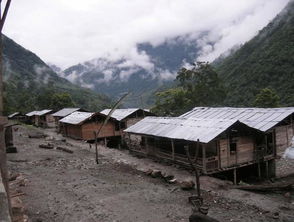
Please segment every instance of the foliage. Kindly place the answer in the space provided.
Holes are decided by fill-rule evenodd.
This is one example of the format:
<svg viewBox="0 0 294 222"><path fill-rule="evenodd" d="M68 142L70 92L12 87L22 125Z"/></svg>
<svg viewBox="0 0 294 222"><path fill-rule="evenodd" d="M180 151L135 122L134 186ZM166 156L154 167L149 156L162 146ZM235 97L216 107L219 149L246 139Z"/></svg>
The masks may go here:
<svg viewBox="0 0 294 222"><path fill-rule="evenodd" d="M47 66L41 59L31 52L25 49L7 37L3 36L4 69L4 108L5 114L9 114L18 111L25 113L33 110L50 109L56 109L57 107L61 107L61 104L80 107L90 111L99 111L111 105L111 102L109 98L101 94L96 93L92 91L75 85L60 77ZM62 99L63 100L57 103L56 98ZM55 99L55 103L51 101Z"/></svg>
<svg viewBox="0 0 294 222"><path fill-rule="evenodd" d="M234 53L216 65L216 69L225 83L228 89L228 95L224 105L237 106L248 106L252 105L255 99L255 95L259 93L261 89L268 88L275 90L280 98L280 105L285 106L294 106L294 77L293 79L294 68L294 1L290 1L287 7L255 37L244 45Z"/></svg>
<svg viewBox="0 0 294 222"><path fill-rule="evenodd" d="M54 93L51 98L51 106L50 104L51 109L55 110L59 110L65 107L75 107L75 105L69 93Z"/></svg>
<svg viewBox="0 0 294 222"><path fill-rule="evenodd" d="M266 108L277 107L279 106L279 97L274 90L267 88L263 88L265 89L260 90L260 93L256 95L256 97L253 106L258 107Z"/></svg>
<svg viewBox="0 0 294 222"><path fill-rule="evenodd" d="M157 97L155 105L152 111L162 115L170 115L175 116L180 114L196 106L216 106L222 103L225 97L226 93L222 83L214 69L207 63L199 62L190 69L182 68L177 75L178 86L161 92L157 93Z"/></svg>

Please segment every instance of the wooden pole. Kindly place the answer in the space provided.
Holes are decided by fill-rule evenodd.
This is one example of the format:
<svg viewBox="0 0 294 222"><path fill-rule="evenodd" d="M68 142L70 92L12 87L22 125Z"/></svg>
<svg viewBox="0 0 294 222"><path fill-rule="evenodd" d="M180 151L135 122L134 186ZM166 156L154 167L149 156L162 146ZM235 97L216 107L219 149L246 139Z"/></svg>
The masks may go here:
<svg viewBox="0 0 294 222"><path fill-rule="evenodd" d="M93 134L94 132L95 140L95 156L96 164L99 164L98 153L97 137L97 132L94 131Z"/></svg>
<svg viewBox="0 0 294 222"><path fill-rule="evenodd" d="M234 174L234 185L237 185L237 170L235 167L233 172Z"/></svg>
<svg viewBox="0 0 294 222"><path fill-rule="evenodd" d="M174 162L175 158L175 151L174 142L171 138L172 152L172 159Z"/></svg>
<svg viewBox="0 0 294 222"><path fill-rule="evenodd" d="M11 0L7 0L4 11L2 16L1 10L2 0L0 0L0 167L1 173L8 198L8 203L10 216L12 216L11 204L10 199L9 189L8 178L8 174L6 156L5 135L4 125L7 123L7 119L3 117L2 116L4 111L3 98L3 52L2 31L8 12L10 6Z"/></svg>
<svg viewBox="0 0 294 222"><path fill-rule="evenodd" d="M258 161L258 178L261 179L261 172L260 161Z"/></svg>
<svg viewBox="0 0 294 222"><path fill-rule="evenodd" d="M269 179L269 166L268 161L265 162L266 166L266 178Z"/></svg>
<svg viewBox="0 0 294 222"><path fill-rule="evenodd" d="M206 173L206 149L204 148L206 148L203 144L202 149L202 154L203 168L203 172Z"/></svg>
<svg viewBox="0 0 294 222"><path fill-rule="evenodd" d="M198 170L196 164L193 164L193 163L191 159L189 150L189 146L185 146L185 149L188 160L191 166L192 170L194 170L195 175L196 179L197 192L197 196L200 197L201 197L200 182L200 178ZM196 152L197 154L198 152L198 147L197 145ZM196 142L199 143L199 140Z"/></svg>

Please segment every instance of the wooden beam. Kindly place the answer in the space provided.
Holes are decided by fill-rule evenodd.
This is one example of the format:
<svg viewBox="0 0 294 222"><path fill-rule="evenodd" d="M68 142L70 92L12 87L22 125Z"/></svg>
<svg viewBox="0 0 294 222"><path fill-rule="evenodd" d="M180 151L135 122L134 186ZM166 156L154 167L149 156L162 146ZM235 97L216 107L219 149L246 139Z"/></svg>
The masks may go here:
<svg viewBox="0 0 294 222"><path fill-rule="evenodd" d="M202 144L202 154L203 168L203 172L206 173L206 145L204 144Z"/></svg>
<svg viewBox="0 0 294 222"><path fill-rule="evenodd" d="M237 170L235 167L233 171L234 175L234 185L237 185Z"/></svg>
<svg viewBox="0 0 294 222"><path fill-rule="evenodd" d="M265 161L266 167L266 177L268 180L269 176L269 166L268 161Z"/></svg>
<svg viewBox="0 0 294 222"><path fill-rule="evenodd" d="M174 142L171 138L172 152L172 159L174 162L175 158L175 151Z"/></svg>
<svg viewBox="0 0 294 222"><path fill-rule="evenodd" d="M257 164L258 164L258 178L261 179L261 168L259 160Z"/></svg>

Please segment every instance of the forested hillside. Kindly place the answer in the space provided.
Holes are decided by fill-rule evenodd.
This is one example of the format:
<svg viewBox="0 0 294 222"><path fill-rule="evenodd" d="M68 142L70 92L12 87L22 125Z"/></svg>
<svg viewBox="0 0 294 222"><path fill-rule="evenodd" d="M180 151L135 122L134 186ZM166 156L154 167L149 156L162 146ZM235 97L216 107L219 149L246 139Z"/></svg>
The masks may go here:
<svg viewBox="0 0 294 222"><path fill-rule="evenodd" d="M106 96L95 93L87 89L74 85L67 80L60 77L37 56L33 53L25 49L7 37L3 36L4 68L4 93L5 113L7 114L16 111L28 112L34 109L56 108L56 98L60 98L65 99L65 105L69 105L81 107L86 109L98 111L109 104L110 100Z"/></svg>
<svg viewBox="0 0 294 222"><path fill-rule="evenodd" d="M257 94L264 88L269 88L275 91L280 98L280 105L285 106L294 106L294 1L290 1L287 7L254 38L245 44L237 51L216 65L216 69L226 86L228 91L227 98L224 105L239 106L251 106Z"/></svg>

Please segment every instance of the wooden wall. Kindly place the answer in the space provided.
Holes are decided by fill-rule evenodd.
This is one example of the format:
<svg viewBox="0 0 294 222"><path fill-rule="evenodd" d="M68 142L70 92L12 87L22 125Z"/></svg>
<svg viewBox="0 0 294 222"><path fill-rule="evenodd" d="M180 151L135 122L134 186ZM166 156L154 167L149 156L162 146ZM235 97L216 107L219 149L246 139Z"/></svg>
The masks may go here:
<svg viewBox="0 0 294 222"><path fill-rule="evenodd" d="M84 123L82 126L82 131L83 139L86 140L93 140L95 139L94 134L93 132L99 130L101 126L102 122L87 122L89 123ZM108 122L102 129L102 130L99 135L99 138L116 136L120 136L120 132L119 131L115 131L115 126L114 122L110 121L108 121Z"/></svg>
<svg viewBox="0 0 294 222"><path fill-rule="evenodd" d="M55 121L54 117L50 114L48 114L47 113L46 118L47 127L55 127L56 125L55 126Z"/></svg>
<svg viewBox="0 0 294 222"><path fill-rule="evenodd" d="M66 124L61 128L64 128L63 131L65 135L71 138L78 139L83 139L82 137L82 133L81 126L77 125Z"/></svg>
<svg viewBox="0 0 294 222"><path fill-rule="evenodd" d="M248 137L236 137L237 143L237 148L235 153L231 153L229 149L229 140L227 139L223 139L219 140L220 158L220 168L232 166L236 164L244 163L249 162L254 160L254 142L252 138Z"/></svg>
<svg viewBox="0 0 294 222"><path fill-rule="evenodd" d="M135 124L144 118L145 117L140 117L136 118L128 118L126 121L126 126L127 128Z"/></svg>
<svg viewBox="0 0 294 222"><path fill-rule="evenodd" d="M282 126L279 126L275 127L276 137L276 144L277 152L284 152L286 148L288 148L291 144L292 137L294 136L293 127L292 125L286 125Z"/></svg>

